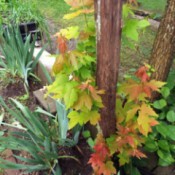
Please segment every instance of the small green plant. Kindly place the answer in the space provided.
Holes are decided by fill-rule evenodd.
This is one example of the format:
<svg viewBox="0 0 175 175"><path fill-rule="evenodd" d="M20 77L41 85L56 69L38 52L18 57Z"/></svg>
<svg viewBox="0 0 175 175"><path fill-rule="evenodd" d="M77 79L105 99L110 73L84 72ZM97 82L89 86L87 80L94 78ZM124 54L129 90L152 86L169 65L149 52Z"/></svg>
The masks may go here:
<svg viewBox="0 0 175 175"><path fill-rule="evenodd" d="M35 46L35 36L32 43L30 43L31 38L30 34L26 39L25 43L23 43L21 35L18 29L14 28L9 28L6 30L4 30L4 37L2 36L1 35L2 43L0 46L0 50L2 54L2 56L0 56L0 67L1 65L0 72L5 75L9 74L13 77L17 77L21 78L24 82L25 87L27 92L28 85L29 87L28 81L28 77L31 76L37 78L34 74L33 72L44 49L44 48L38 53L35 59L33 59L33 55Z"/></svg>
<svg viewBox="0 0 175 175"><path fill-rule="evenodd" d="M12 108L9 108L0 96L0 103L5 110L16 120L17 125L5 123L3 120L4 115L2 112L0 119L0 125L5 125L5 126L18 128L18 130L7 134L6 136L0 136L0 150L2 151L8 149L26 152L28 156L26 158L22 155L14 155L15 158L19 160L24 163L19 164L13 163L0 158L0 168L7 169L19 169L24 170L28 173L35 171L45 170L49 170L49 174L53 173L55 175L61 175L61 169L59 165L59 159L68 158L74 159L74 160L78 161L77 159L71 156L63 155L59 155L59 146L66 145L71 146L76 144L75 140L67 139L66 135L67 129L63 130L63 127L68 128L66 120L67 116L67 112L64 109L63 105L57 102L57 108L59 111L59 117L51 114L47 112L40 108L37 109L33 112L31 111L16 100L12 99L10 103ZM62 132L60 134L60 127ZM64 142L61 141L64 139Z"/></svg>

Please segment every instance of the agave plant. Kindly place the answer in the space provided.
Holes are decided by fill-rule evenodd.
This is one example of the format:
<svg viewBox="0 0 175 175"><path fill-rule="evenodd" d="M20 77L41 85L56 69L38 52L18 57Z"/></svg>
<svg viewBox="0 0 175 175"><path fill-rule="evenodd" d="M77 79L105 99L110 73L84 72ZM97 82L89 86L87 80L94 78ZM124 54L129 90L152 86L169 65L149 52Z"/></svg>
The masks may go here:
<svg viewBox="0 0 175 175"><path fill-rule="evenodd" d="M64 106L59 103L57 105L57 109L59 110L60 122L60 127L58 121L58 116L55 116L44 110L40 108L37 109L33 112L29 109L17 101L12 98L10 103L13 108L9 108L5 103L1 96L0 99L0 103L3 108L12 116L19 122L18 126L14 126L3 122L2 114L0 118L0 125L5 125L17 128L20 130L18 131L12 132L6 136L0 136L0 150L10 149L12 150L23 151L27 152L29 156L27 158L23 156L19 155L14 155L15 158L23 162L23 163L19 164L13 163L6 160L0 158L0 168L9 169L19 169L23 170L28 173L35 171L45 170L49 170L54 175L61 175L61 169L59 165L59 159L70 158L74 159L78 161L75 157L64 155L59 155L59 146L63 143L72 146L77 143L73 140L66 140L67 126L66 111L64 111ZM43 118L43 116L47 116L47 118ZM60 142L60 140L64 140L64 142ZM64 131L60 132L65 127Z"/></svg>
<svg viewBox="0 0 175 175"><path fill-rule="evenodd" d="M38 53L35 59L33 59L33 55L34 51L36 38L34 36L34 39L32 43L30 43L31 39L31 37L29 34L24 44L19 30L20 29L13 28L9 28L4 30L4 36L1 36L0 52L2 53L2 56L0 56L0 67L1 67L0 71L4 72L9 73L14 77L17 76L23 79L26 88L27 86L28 88L28 77L31 76L36 77L33 73L34 70L42 53L44 49L44 48Z"/></svg>

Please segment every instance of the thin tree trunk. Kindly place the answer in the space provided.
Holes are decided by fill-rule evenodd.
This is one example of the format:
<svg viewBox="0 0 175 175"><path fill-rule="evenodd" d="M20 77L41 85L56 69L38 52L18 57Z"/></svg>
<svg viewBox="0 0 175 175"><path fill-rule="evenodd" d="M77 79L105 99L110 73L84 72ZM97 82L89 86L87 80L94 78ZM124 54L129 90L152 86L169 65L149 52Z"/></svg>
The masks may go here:
<svg viewBox="0 0 175 175"><path fill-rule="evenodd" d="M96 77L97 85L99 89L104 89L105 93L102 97L104 108L100 110L101 115L101 119L100 124L104 137L107 137L112 134L115 133L116 127L115 105L116 103L116 87L117 83L119 66L120 58L121 33L121 18L122 4L122 0L95 0L95 4L97 39L97 72Z"/></svg>
<svg viewBox="0 0 175 175"><path fill-rule="evenodd" d="M175 56L175 0L169 0L165 14L160 24L156 38L154 42L153 48L150 60L150 64L155 70L156 71L152 74L152 78L161 81L166 81L167 77L171 67L173 59Z"/></svg>

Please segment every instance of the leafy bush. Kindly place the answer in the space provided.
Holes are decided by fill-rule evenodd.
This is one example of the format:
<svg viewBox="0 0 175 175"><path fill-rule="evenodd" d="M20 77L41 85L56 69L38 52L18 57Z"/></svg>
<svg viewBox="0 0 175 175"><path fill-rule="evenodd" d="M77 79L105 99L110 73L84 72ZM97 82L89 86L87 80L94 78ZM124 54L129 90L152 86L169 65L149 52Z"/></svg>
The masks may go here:
<svg viewBox="0 0 175 175"><path fill-rule="evenodd" d="M42 31L48 31L48 29L45 18L42 16L39 10L35 5L34 3L31 3L31 1L25 0L12 0L8 2L6 2L3 0L1 0L0 3L2 6L0 9L2 15L0 19L1 19L0 23L2 23L9 26L9 25L13 24L14 25L18 25L21 23L32 22L30 21L35 22L39 24L40 29L42 29Z"/></svg>
<svg viewBox="0 0 175 175"><path fill-rule="evenodd" d="M0 50L3 56L0 57L0 65L1 67L0 72L3 72L8 73L13 77L17 76L23 79L25 86L29 87L28 86L28 77L31 76L36 77L33 73L34 70L42 53L44 49L41 50L38 54L34 60L33 57L35 45L35 37L32 43L30 43L31 38L30 34L26 39L25 43L23 43L21 35L18 29L13 28L9 28L5 30L4 31L4 37L2 36L1 35L2 43L0 46Z"/></svg>
<svg viewBox="0 0 175 175"><path fill-rule="evenodd" d="M77 159L71 156L63 155L59 155L59 146L61 145L72 146L76 144L79 133L79 131L75 133L74 138L76 138L75 140L67 139L67 131L68 125L67 120L67 112L62 104L57 103L57 112L59 112L59 117L51 114L47 112L40 108L39 108L32 112L28 108L24 106L16 100L12 99L10 103L13 108L9 108L0 96L0 103L4 109L20 123L14 126L3 122L3 113L1 116L0 125L5 125L17 128L19 129L10 133L6 136L0 136L0 150L10 149L18 151L27 152L27 158L23 156L15 155L13 157L25 163L17 164L13 163L0 158L0 168L9 169L19 169L24 170L29 173L30 172L44 170L49 170L55 175L61 174L61 170L59 164L59 159L66 158L72 158L78 161ZM45 118L41 115L44 114Z"/></svg>
<svg viewBox="0 0 175 175"><path fill-rule="evenodd" d="M174 96L175 88L175 71L171 71L168 78L167 83L161 90L161 98L153 103L153 106L157 111L159 115L158 120L159 118L159 125L155 126L153 134L152 132L147 139L145 146L145 150L151 152L155 152L158 156L159 160L158 161L158 165L165 166L172 165L175 161L175 134L174 136L175 130L175 100Z"/></svg>

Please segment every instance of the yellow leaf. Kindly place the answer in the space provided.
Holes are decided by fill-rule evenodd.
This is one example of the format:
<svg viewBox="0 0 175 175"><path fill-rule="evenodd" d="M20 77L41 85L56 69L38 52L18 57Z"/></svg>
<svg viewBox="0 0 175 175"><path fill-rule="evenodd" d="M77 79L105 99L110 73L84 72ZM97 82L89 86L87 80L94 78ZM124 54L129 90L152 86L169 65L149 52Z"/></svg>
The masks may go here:
<svg viewBox="0 0 175 175"><path fill-rule="evenodd" d="M146 86L150 87L153 91L160 91L158 90L167 83L159 81L154 80L150 80L152 81L146 83Z"/></svg>
<svg viewBox="0 0 175 175"><path fill-rule="evenodd" d="M69 58L71 65L76 69L74 70L78 70L78 63L76 55L72 52L70 52L69 54Z"/></svg>
<svg viewBox="0 0 175 175"><path fill-rule="evenodd" d="M141 107L140 108L139 115L137 121L139 126L139 130L143 135L147 136L148 132L152 131L151 130L151 123L153 122L152 117L156 117L158 116L152 108L144 103L143 103Z"/></svg>
<svg viewBox="0 0 175 175"><path fill-rule="evenodd" d="M68 19L66 20L72 19L80 15L81 14L88 14L94 12L94 9L81 9L83 10L78 10L72 13L64 15L63 19Z"/></svg>
<svg viewBox="0 0 175 175"><path fill-rule="evenodd" d="M66 20L72 19L78 16L82 13L82 10L78 10L78 11L68 14L64 15L63 19L68 19Z"/></svg>
<svg viewBox="0 0 175 175"><path fill-rule="evenodd" d="M115 169L114 165L112 161L107 161L104 166L103 169L103 171L102 171L104 175L107 175L116 174L116 167Z"/></svg>
<svg viewBox="0 0 175 175"><path fill-rule="evenodd" d="M77 125L78 124L83 125L84 123L83 117L82 117L80 113L76 111L72 111L72 113L71 111L68 115L69 120L70 118L69 123L69 129L71 129Z"/></svg>
<svg viewBox="0 0 175 175"><path fill-rule="evenodd" d="M92 106L92 100L90 96L85 92L83 92L79 95L78 100L74 105L73 108L77 110L81 110L84 106L89 110L91 110Z"/></svg>
<svg viewBox="0 0 175 175"><path fill-rule="evenodd" d="M137 106L135 107L134 107L130 110L127 112L126 122L127 122L132 119L133 119L137 112L137 111L141 108Z"/></svg>
<svg viewBox="0 0 175 175"><path fill-rule="evenodd" d="M96 125L99 121L100 119L100 115L98 111L92 111L89 113L90 117L90 122L92 125Z"/></svg>
<svg viewBox="0 0 175 175"><path fill-rule="evenodd" d="M62 69L63 71L64 65L65 63L66 65L67 61L66 57L62 57L64 56L61 54L56 58L56 60L52 68L52 72L55 74L58 74Z"/></svg>
<svg viewBox="0 0 175 175"><path fill-rule="evenodd" d="M72 26L70 27L69 27L65 29L61 29L59 33L67 39L69 40L75 38L73 39L77 39L79 35L79 27L77 26Z"/></svg>

